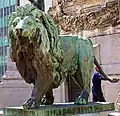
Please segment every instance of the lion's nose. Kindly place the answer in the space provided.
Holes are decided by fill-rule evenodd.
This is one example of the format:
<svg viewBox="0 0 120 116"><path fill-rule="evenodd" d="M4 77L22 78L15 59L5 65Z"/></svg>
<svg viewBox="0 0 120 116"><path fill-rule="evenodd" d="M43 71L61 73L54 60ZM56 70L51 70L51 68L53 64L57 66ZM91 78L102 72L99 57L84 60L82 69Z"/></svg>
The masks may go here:
<svg viewBox="0 0 120 116"><path fill-rule="evenodd" d="M22 35L23 29L21 28L17 29L19 28L16 28L16 34L18 35Z"/></svg>

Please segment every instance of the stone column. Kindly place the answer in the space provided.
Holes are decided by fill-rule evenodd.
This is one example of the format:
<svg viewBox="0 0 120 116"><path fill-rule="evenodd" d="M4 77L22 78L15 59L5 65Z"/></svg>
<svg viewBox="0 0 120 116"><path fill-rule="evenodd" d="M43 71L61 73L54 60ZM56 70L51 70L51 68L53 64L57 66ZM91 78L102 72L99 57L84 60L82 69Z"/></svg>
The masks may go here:
<svg viewBox="0 0 120 116"><path fill-rule="evenodd" d="M3 78L21 78L21 77L18 71L17 70L15 62L12 62L11 58L9 57L8 56L7 65L7 70L4 75Z"/></svg>

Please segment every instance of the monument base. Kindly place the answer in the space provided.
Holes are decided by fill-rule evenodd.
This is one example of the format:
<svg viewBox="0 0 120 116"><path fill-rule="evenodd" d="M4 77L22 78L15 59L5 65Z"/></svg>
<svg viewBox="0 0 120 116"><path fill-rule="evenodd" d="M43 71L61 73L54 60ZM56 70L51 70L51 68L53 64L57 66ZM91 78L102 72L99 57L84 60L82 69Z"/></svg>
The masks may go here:
<svg viewBox="0 0 120 116"><path fill-rule="evenodd" d="M75 105L72 103L55 104L53 105L42 106L38 109L33 109L25 110L21 107L12 107L4 108L3 111L5 116L100 116L100 111L101 112L105 112L114 110L114 103L102 102L98 102L96 103L90 103L86 105ZM101 116L108 116L102 114Z"/></svg>

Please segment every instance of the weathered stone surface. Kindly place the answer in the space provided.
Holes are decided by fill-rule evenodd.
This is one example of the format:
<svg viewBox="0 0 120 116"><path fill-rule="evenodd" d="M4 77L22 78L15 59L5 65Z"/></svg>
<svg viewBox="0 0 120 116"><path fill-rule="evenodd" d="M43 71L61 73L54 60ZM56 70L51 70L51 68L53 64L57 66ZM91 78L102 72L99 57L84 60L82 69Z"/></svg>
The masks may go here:
<svg viewBox="0 0 120 116"><path fill-rule="evenodd" d="M55 6L61 3L64 4L70 4L68 5L76 4L74 5L78 4L83 7L86 7L95 5L99 4L103 4L106 0L56 0L52 0L52 5ZM107 0L107 1L111 1L109 0Z"/></svg>
<svg viewBox="0 0 120 116"><path fill-rule="evenodd" d="M68 3L62 3L58 5L57 6L52 8L48 11L49 13L53 18L58 25L60 29L61 33L67 34L70 33L74 34L77 33L81 32L83 30L92 30L97 28L101 28L109 26L116 26L119 19L118 1L114 0L116 1L108 2L102 7L101 5L90 6L92 7L80 8L82 7L78 4L75 4L67 2Z"/></svg>
<svg viewBox="0 0 120 116"><path fill-rule="evenodd" d="M5 108L4 111L4 115L7 116L67 116L78 114L93 113L98 112L109 111L114 109L114 105L113 103L109 103L105 102L103 103L90 103L87 105L75 105L71 103L67 104L59 104L47 106L42 106L38 109L25 110L24 111L22 107L17 107Z"/></svg>
<svg viewBox="0 0 120 116"><path fill-rule="evenodd" d="M100 47L99 48L97 51L98 56L97 57L102 67L105 71L106 74L118 74L116 75L120 74L120 69L119 71L120 63L120 35L119 33L117 34L112 34L104 36L92 37L91 39L94 45L95 44L99 44Z"/></svg>

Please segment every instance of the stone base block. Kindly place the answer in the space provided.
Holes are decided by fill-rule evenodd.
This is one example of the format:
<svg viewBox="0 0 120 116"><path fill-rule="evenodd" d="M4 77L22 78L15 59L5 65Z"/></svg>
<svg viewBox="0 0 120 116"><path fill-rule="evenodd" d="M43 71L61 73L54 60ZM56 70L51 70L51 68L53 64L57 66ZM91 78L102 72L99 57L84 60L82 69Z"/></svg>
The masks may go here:
<svg viewBox="0 0 120 116"><path fill-rule="evenodd" d="M5 108L3 109L4 113L5 116L100 116L100 112L102 112L114 110L114 103L109 103L105 102L103 103L90 103L87 105L75 105L72 103L57 104L45 106L42 106L38 109L33 109L25 110L21 107L11 107ZM104 116L106 115L101 115Z"/></svg>
<svg viewBox="0 0 120 116"><path fill-rule="evenodd" d="M4 79L0 85L0 108L9 107L19 106L25 102L26 101L27 101L30 96L32 89L32 85L27 84L20 78L15 79L11 79L11 80L7 78L6 80Z"/></svg>
<svg viewBox="0 0 120 116"><path fill-rule="evenodd" d="M120 112L111 112L107 115L110 116L120 116Z"/></svg>
<svg viewBox="0 0 120 116"><path fill-rule="evenodd" d="M0 110L0 116L3 116L3 112L4 111Z"/></svg>

